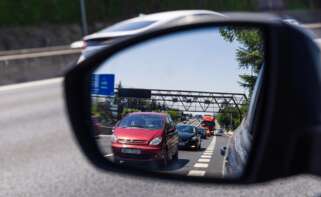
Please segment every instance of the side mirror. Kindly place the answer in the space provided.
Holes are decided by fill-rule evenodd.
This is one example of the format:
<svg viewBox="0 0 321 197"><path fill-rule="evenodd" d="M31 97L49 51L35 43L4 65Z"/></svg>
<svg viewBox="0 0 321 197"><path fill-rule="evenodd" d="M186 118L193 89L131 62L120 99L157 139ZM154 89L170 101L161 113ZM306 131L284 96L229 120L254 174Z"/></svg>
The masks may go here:
<svg viewBox="0 0 321 197"><path fill-rule="evenodd" d="M224 147L221 147L220 152L221 156L225 156L226 154L227 147L226 146L222 146Z"/></svg>
<svg viewBox="0 0 321 197"><path fill-rule="evenodd" d="M176 126L174 125L170 127L169 132L175 132L176 130Z"/></svg>
<svg viewBox="0 0 321 197"><path fill-rule="evenodd" d="M302 173L321 174L319 155L320 136L316 137L321 127L321 110L319 106L321 98L320 50L310 37L299 27L291 25L271 16L261 15L240 15L220 19L208 17L190 17L186 20L182 19L176 25L172 23L168 26L138 35L116 43L80 63L67 73L64 81L67 106L75 137L87 158L97 167L105 170L120 173L179 180L228 183L247 183L260 182ZM209 135L206 143L201 142L191 135L191 129L187 128L185 132L179 132L179 137L166 136L166 143L163 143L165 115L170 113L173 120L184 120L183 114L193 114L198 113L215 115L216 126L232 128L234 134L232 138L227 135L218 137ZM111 143L108 138L96 139L92 115L100 117L106 127L113 127L115 122L122 120L122 127L113 132L116 140ZM212 161L226 154L226 148L234 145L238 150L228 150L230 154L240 159L231 165L227 176L222 174L223 160ZM179 122L182 126L193 127L198 120L190 116L184 124ZM106 107L100 108L97 102L97 98L105 100ZM121 94L130 90L144 93L143 97L137 94ZM206 129L211 129L209 124L205 124ZM307 151L312 154L298 154ZM292 123L299 118L298 124Z"/></svg>

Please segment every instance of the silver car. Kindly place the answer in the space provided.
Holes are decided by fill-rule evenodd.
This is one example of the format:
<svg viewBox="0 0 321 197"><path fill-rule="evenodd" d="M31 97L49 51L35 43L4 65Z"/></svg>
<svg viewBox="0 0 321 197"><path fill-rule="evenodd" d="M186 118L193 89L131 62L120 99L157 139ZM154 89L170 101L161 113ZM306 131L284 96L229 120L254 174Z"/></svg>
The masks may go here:
<svg viewBox="0 0 321 197"><path fill-rule="evenodd" d="M217 12L206 10L182 10L180 11L173 11L163 12L145 15L143 14L137 17L120 22L101 30L97 32L84 37L82 41L77 41L71 44L71 48L84 48L78 61L78 62L82 61L101 49L107 47L112 43L140 33L155 29L179 20L184 19L189 16L204 16L209 15L221 18L226 16Z"/></svg>

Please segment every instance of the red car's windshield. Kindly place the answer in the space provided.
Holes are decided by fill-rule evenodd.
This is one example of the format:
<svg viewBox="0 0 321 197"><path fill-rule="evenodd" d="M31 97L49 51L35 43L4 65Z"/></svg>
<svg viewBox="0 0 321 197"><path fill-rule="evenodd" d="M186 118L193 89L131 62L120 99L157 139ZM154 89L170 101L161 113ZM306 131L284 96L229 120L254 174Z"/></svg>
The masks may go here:
<svg viewBox="0 0 321 197"><path fill-rule="evenodd" d="M118 127L125 128L142 128L154 130L162 129L163 127L163 120L162 116L158 115L150 114L132 114L134 115L129 115L125 117L125 118L121 120L119 125L118 126Z"/></svg>

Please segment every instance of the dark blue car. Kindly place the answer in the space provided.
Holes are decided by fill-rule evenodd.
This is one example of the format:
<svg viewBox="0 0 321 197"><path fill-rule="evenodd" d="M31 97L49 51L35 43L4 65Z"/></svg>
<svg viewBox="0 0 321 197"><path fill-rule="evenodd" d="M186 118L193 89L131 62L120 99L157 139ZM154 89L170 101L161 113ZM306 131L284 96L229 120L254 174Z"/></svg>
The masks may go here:
<svg viewBox="0 0 321 197"><path fill-rule="evenodd" d="M201 149L201 136L198 131L197 133L197 129L195 126L182 124L181 125L177 125L176 128L177 131L179 136L179 147L182 148L192 148L197 150Z"/></svg>
<svg viewBox="0 0 321 197"><path fill-rule="evenodd" d="M206 133L206 129L201 127L198 127L196 128L198 133L200 134L202 139L207 139Z"/></svg>

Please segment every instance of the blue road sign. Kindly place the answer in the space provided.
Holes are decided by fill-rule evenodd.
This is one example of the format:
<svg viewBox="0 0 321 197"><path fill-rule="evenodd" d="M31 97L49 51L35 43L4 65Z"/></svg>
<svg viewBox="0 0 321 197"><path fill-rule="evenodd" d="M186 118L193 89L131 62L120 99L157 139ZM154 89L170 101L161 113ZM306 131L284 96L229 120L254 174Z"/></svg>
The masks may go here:
<svg viewBox="0 0 321 197"><path fill-rule="evenodd" d="M93 74L92 77L92 94L96 95L107 96L113 96L114 94L114 87L115 81L114 83L115 77L115 75L113 74Z"/></svg>

